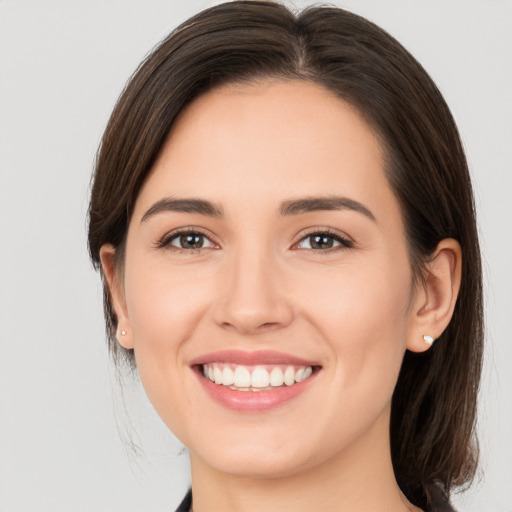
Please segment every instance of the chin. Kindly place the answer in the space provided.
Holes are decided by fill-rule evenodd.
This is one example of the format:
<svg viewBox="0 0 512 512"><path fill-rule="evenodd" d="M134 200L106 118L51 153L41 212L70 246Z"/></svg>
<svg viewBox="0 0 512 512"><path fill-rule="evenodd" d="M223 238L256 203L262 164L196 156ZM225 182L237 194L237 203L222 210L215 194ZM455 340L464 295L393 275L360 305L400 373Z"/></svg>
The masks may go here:
<svg viewBox="0 0 512 512"><path fill-rule="evenodd" d="M211 467L220 472L226 474L239 478L256 479L266 479L281 478L293 475L300 472L306 465L306 460L298 456L298 448L294 454L261 452L257 455L249 454L235 454L225 457L218 457L213 460L207 462Z"/></svg>
<svg viewBox="0 0 512 512"><path fill-rule="evenodd" d="M303 434L299 436L291 434L284 435L282 431L272 433L267 430L266 434L259 432L252 435L248 431L247 436L241 438L240 434L229 433L224 437L219 435L210 437L207 439L203 437L201 444L191 445L189 449L192 461L196 456L213 469L219 472L240 478L256 479L281 478L299 473L306 468L320 464L324 458L328 459L329 455L321 445L312 438L309 443Z"/></svg>

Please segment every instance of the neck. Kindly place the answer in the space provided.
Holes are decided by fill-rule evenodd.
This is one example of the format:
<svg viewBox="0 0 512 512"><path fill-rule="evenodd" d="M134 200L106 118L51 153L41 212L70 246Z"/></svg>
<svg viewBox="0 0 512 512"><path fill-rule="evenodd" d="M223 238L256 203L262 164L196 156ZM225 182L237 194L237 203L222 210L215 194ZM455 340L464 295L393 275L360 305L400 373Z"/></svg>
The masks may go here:
<svg viewBox="0 0 512 512"><path fill-rule="evenodd" d="M409 503L398 487L392 467L389 438L389 411L362 437L345 450L335 454L327 460L319 464L301 471L272 477L255 477L219 472L191 452L192 487L193 491L193 512L254 512L264 510L278 510L284 512L309 512L313 510L321 510L327 512L366 512L370 510L376 512L392 510L397 512L420 511Z"/></svg>

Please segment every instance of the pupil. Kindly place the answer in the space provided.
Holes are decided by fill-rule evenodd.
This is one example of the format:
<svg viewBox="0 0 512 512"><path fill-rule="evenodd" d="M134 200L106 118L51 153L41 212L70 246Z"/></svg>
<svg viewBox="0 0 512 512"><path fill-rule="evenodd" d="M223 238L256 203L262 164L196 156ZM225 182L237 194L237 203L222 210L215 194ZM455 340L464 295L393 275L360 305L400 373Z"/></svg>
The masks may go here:
<svg viewBox="0 0 512 512"><path fill-rule="evenodd" d="M202 247L203 237L202 235L194 234L188 234L180 237L180 242L183 248L200 248Z"/></svg>
<svg viewBox="0 0 512 512"><path fill-rule="evenodd" d="M333 241L332 237L321 235L314 235L312 238L312 244L311 244L313 248L329 248L333 246Z"/></svg>

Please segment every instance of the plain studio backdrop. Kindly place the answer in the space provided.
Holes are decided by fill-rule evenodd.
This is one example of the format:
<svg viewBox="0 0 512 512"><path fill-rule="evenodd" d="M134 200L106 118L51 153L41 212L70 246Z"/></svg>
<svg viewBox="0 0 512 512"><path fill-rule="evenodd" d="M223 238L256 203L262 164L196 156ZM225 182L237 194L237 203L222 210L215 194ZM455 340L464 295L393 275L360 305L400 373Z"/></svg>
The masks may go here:
<svg viewBox="0 0 512 512"><path fill-rule="evenodd" d="M84 2L64 0L0 0L1 169L0 202L0 512L93 512L172 511L189 485L187 456L150 407L137 381L119 387L105 346L100 283L89 262L86 247L86 215L90 175L94 155L109 114L128 77L148 51L173 28L194 13L217 2L201 0L91 0ZM482 476L471 490L454 501L461 512L512 512L510 485L512 474L512 264L512 2L508 0L407 0L346 0L332 3L366 16L390 32L418 58L442 90L460 128L474 180L484 258L488 336L484 377L480 398L479 428L482 452Z"/></svg>

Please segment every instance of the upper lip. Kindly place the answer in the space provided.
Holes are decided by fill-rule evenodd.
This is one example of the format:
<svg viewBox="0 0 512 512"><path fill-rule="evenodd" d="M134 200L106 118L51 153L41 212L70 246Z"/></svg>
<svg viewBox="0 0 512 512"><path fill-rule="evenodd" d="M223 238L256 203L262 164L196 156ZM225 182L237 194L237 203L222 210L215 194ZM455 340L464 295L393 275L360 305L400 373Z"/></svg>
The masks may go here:
<svg viewBox="0 0 512 512"><path fill-rule="evenodd" d="M260 350L262 351L249 351L237 349L229 349L208 353L198 357L191 361L189 365L198 365L219 362L223 362L251 366L260 365L283 364L289 364L299 366L320 366L317 362L300 358L296 356L276 351Z"/></svg>

